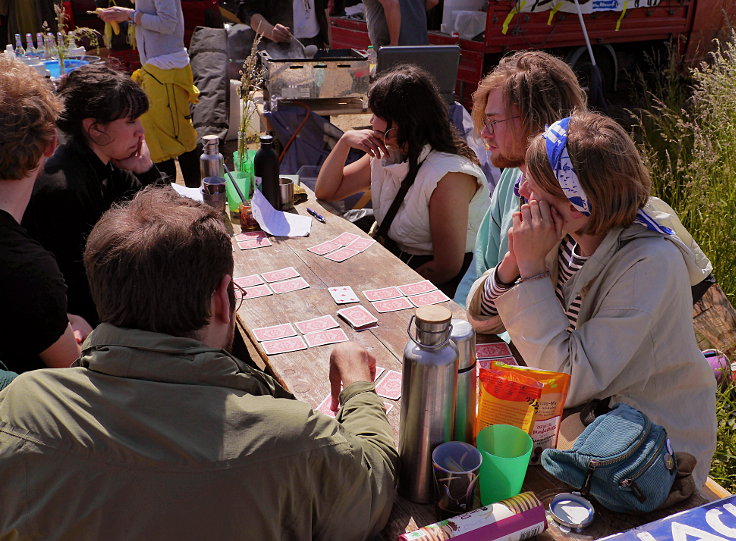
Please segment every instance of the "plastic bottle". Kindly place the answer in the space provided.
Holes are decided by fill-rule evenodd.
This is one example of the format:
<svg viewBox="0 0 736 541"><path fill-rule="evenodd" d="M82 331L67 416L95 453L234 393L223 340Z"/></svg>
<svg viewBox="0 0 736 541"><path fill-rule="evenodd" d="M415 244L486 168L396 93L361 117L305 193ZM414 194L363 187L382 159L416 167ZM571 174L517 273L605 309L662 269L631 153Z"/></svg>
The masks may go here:
<svg viewBox="0 0 736 541"><path fill-rule="evenodd" d="M21 58L26 56L26 52L22 44L21 35L19 34L15 34L15 52L14 50L16 57L17 57Z"/></svg>
<svg viewBox="0 0 736 541"><path fill-rule="evenodd" d="M26 56L33 57L39 57L38 52L34 46L33 37L32 33L26 33L25 37L26 41Z"/></svg>
<svg viewBox="0 0 736 541"><path fill-rule="evenodd" d="M36 33L36 53L38 57L42 59L47 58L44 43L45 43L44 39L44 35L41 33Z"/></svg>
<svg viewBox="0 0 736 541"><path fill-rule="evenodd" d="M261 146L254 158L254 181L255 187L261 191L264 196L275 209L280 209L279 170L278 159L273 149L273 137L269 135L261 135L260 140Z"/></svg>
<svg viewBox="0 0 736 541"><path fill-rule="evenodd" d="M367 53L368 57L370 74L371 79L375 77L376 72L377 60L377 55L376 51L371 44L367 49Z"/></svg>
<svg viewBox="0 0 736 541"><path fill-rule="evenodd" d="M458 367L458 350L450 338L451 330L451 311L442 306L423 306L416 310L415 320L416 330L415 336L411 336L404 350L402 382L402 396L399 437L400 472L399 491L409 500L419 503L429 503L432 499L432 452L437 445L453 439Z"/></svg>

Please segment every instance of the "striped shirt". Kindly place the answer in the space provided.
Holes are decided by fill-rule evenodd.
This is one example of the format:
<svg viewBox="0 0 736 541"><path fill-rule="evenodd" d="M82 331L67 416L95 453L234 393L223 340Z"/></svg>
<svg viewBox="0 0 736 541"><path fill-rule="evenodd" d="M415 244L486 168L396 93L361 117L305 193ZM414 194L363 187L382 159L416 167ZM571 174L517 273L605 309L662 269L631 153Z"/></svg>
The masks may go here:
<svg viewBox="0 0 736 541"><path fill-rule="evenodd" d="M556 295L560 303L564 307L563 287L587 261L588 257L581 256L575 253L578 244L568 235L562 241L558 250L558 264L559 272L556 287ZM486 281L482 290L480 311L481 315L494 317L498 314L495 304L496 299L513 287L517 283L507 284L499 281L495 269L491 278ZM569 322L568 331L575 330L581 303L579 294L565 311Z"/></svg>

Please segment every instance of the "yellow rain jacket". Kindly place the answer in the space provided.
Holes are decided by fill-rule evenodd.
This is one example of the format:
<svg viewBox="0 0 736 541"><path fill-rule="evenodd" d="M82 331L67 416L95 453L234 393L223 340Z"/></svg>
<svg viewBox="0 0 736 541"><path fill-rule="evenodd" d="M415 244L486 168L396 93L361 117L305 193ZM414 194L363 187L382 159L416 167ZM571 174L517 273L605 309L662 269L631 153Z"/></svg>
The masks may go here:
<svg viewBox="0 0 736 541"><path fill-rule="evenodd" d="M149 100L149 109L141 118L152 160L156 163L175 158L184 153L196 148L197 134L193 126L190 105L198 102L199 90L194 86L191 66L174 69L162 69L148 63L132 74L132 79L143 88Z"/></svg>

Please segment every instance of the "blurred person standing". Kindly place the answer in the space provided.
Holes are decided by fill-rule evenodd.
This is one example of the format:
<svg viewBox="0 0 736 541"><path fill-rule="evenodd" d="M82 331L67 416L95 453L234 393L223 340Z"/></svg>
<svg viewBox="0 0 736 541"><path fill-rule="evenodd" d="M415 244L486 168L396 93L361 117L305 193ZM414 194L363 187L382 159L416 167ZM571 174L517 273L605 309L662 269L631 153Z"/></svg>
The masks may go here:
<svg viewBox="0 0 736 541"><path fill-rule="evenodd" d="M240 0L238 8L238 16L240 20L247 24L256 32L275 43L289 44L294 36L304 45L314 45L321 49L330 48L330 31L327 6L325 0Z"/></svg>
<svg viewBox="0 0 736 541"><path fill-rule="evenodd" d="M199 156L201 152L197 145L197 133L193 126L190 105L198 102L199 91L194 85L192 72L187 51L184 45L184 18L180 0L137 0L135 9L116 6L105 9L98 14L103 21L129 22L136 25L136 40L142 67L133 73L132 79L144 89L150 104L149 110L141 119L145 130L151 157L159 169L175 181L177 172L174 160L178 160L187 187L200 187Z"/></svg>
<svg viewBox="0 0 736 541"><path fill-rule="evenodd" d="M363 0L366 11L366 18L370 40L376 50L385 45L428 45L427 22L427 12L437 4L439 0Z"/></svg>

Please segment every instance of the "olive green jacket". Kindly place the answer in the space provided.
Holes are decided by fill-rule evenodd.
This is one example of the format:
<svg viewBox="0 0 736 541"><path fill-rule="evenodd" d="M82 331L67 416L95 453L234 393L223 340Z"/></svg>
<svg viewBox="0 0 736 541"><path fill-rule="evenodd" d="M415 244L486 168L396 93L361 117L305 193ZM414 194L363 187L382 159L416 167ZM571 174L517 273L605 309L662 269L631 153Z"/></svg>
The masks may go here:
<svg viewBox="0 0 736 541"><path fill-rule="evenodd" d="M101 325L89 336L82 356L73 368L40 370L22 374L0 394L0 539L228 539L306 539L355 540L369 538L386 523L394 498L398 457L382 401L375 393L373 383L358 382L344 389L340 397L343 407L336 421L295 400L270 377L245 365L222 350L214 350L195 340Z"/></svg>

